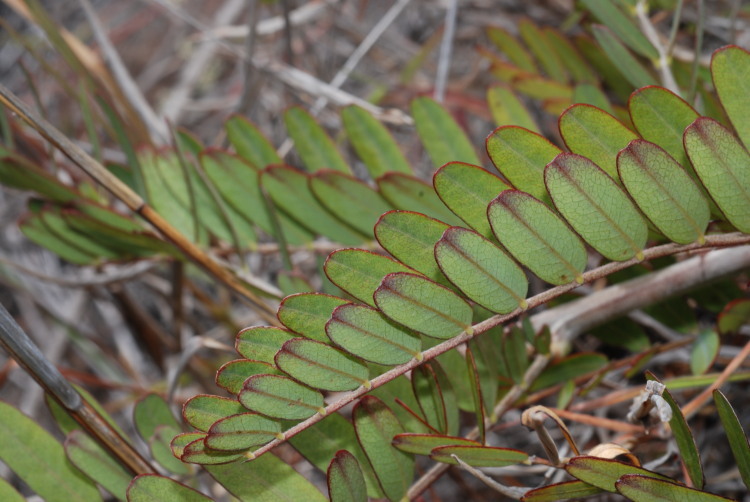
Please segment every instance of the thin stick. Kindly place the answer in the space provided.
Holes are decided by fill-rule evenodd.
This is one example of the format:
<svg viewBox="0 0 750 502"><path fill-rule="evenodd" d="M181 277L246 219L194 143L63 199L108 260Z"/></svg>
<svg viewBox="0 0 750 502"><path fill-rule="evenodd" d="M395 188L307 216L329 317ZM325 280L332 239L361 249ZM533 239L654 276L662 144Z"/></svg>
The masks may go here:
<svg viewBox="0 0 750 502"><path fill-rule="evenodd" d="M79 0L91 27L95 38L106 58L105 60L115 78L114 83L120 87L123 93L129 100L133 108L150 131L152 141L162 145L168 142L169 132L166 123L158 117L131 76L114 46L106 34L89 0Z"/></svg>
<svg viewBox="0 0 750 502"><path fill-rule="evenodd" d="M256 308L266 321L274 324L278 322L273 309L254 293L247 288L232 272L222 267L202 250L176 229L151 207L136 193L121 181L102 165L86 153L57 129L31 109L9 90L0 84L0 101L27 123L91 177L126 205L131 210L142 217L189 258L231 290L238 294ZM274 295L269 290L267 294ZM258 280L256 285L262 282Z"/></svg>
<svg viewBox="0 0 750 502"><path fill-rule="evenodd" d="M445 28L441 42L434 94L434 99L439 102L443 102L445 96L445 92L451 60L453 41L455 30L458 4L457 0L452 0L448 7L445 17Z"/></svg>
<svg viewBox="0 0 750 502"><path fill-rule="evenodd" d="M713 391L723 385L727 380L750 355L750 341L743 348L729 363L716 380L691 401L683 407L682 411L686 419L691 418L712 396Z"/></svg>

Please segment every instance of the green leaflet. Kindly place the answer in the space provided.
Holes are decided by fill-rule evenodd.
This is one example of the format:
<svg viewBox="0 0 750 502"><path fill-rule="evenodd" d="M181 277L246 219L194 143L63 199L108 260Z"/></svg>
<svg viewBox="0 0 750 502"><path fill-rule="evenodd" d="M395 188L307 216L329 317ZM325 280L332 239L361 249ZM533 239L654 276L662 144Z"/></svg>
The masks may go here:
<svg viewBox="0 0 750 502"><path fill-rule="evenodd" d="M320 170L310 177L309 181L311 191L322 205L332 214L351 227L365 235L371 234L373 225L381 214L394 208L380 196L381 195L366 184L350 175L330 170Z"/></svg>
<svg viewBox="0 0 750 502"><path fill-rule="evenodd" d="M365 360L384 365L392 365L403 364L415 357L421 357L421 339L410 331L389 320L378 311L372 308L355 304L346 304L336 308L326 326L328 337L337 345L346 351Z"/></svg>
<svg viewBox="0 0 750 502"><path fill-rule="evenodd" d="M659 56L656 50L636 24L617 7L616 3L612 0L581 0L585 7L590 11L603 23L609 28L626 44L632 49L641 55L652 60L656 60ZM616 58L612 60L618 62Z"/></svg>
<svg viewBox="0 0 750 502"><path fill-rule="evenodd" d="M256 224L267 233L273 235L274 229L271 216L259 183L259 170L252 164L243 159L225 152L214 150L210 150L200 155L200 162L209 180L213 183L223 199L229 211ZM283 213L277 212L278 219L285 238L288 243L294 245L300 245L313 239L312 234L307 230Z"/></svg>
<svg viewBox="0 0 750 502"><path fill-rule="evenodd" d="M470 345L466 350L466 359L467 371L469 378L470 387L473 403L473 409L477 426L478 434L478 439L481 444L486 444L486 425L487 409L488 405L485 402L485 397L482 391L481 379L474 354Z"/></svg>
<svg viewBox="0 0 750 502"><path fill-rule="evenodd" d="M267 363L273 366L275 355L285 342L296 336L290 331L285 329L274 327L252 327L241 330L236 337L235 348L239 354L248 359Z"/></svg>
<svg viewBox="0 0 750 502"><path fill-rule="evenodd" d="M734 457L739 471L745 486L750 490L750 445L739 420L734 410L724 395L719 389L713 390L713 397L719 416L727 436Z"/></svg>
<svg viewBox="0 0 750 502"><path fill-rule="evenodd" d="M341 249L329 254L324 266L324 270L331 282L356 299L374 307L373 295L385 275L396 272L412 272L414 271L399 262L383 255L360 249Z"/></svg>
<svg viewBox="0 0 750 502"><path fill-rule="evenodd" d="M691 106L680 97L668 90L658 86L650 86L633 91L628 102L628 107L633 124L641 136L645 139L660 146L685 168L689 170L690 166L683 144L683 132L699 115Z"/></svg>
<svg viewBox="0 0 750 502"><path fill-rule="evenodd" d="M620 261L642 256L642 251L646 243L648 232L646 224L631 201L618 185L603 171L587 158L572 154L562 153L545 169L545 179L548 189L557 209L581 236L593 247L607 258Z"/></svg>
<svg viewBox="0 0 750 502"><path fill-rule="evenodd" d="M127 498L128 502L144 502L163 501L188 502L211 502L212 499L193 489L183 484L166 477L155 474L143 474L138 476L132 481L127 489Z"/></svg>
<svg viewBox="0 0 750 502"><path fill-rule="evenodd" d="M186 422L197 430L205 432L208 431L212 424L219 420L228 416L235 415L246 411L238 401L230 399L206 394L201 394L193 397L186 401L183 407L183 417Z"/></svg>
<svg viewBox="0 0 750 502"><path fill-rule="evenodd" d="M451 162L440 168L433 177L433 187L446 206L476 231L488 238L492 238L493 234L487 219L487 205L501 192L510 187L498 177L480 167L456 162Z"/></svg>
<svg viewBox="0 0 750 502"><path fill-rule="evenodd" d="M430 98L424 97L418 97L411 102L411 113L414 119L417 132L436 169L449 161L459 161L477 165L481 163L471 143L462 129L442 106Z"/></svg>
<svg viewBox="0 0 750 502"><path fill-rule="evenodd" d="M587 157L614 179L618 181L617 166L617 155L619 151L627 146L630 141L639 137L611 115L596 107L583 104L578 104L570 107L559 117L559 130L567 146L571 152Z"/></svg>
<svg viewBox="0 0 750 502"><path fill-rule="evenodd" d="M515 65L526 72L537 73L537 69L533 58L526 49L516 38L503 28L492 26L487 26L487 34L489 38L504 55Z"/></svg>
<svg viewBox="0 0 750 502"><path fill-rule="evenodd" d="M224 451L238 451L265 444L278 437L281 433L281 425L277 422L255 413L242 413L219 420L210 427L205 443L208 448Z"/></svg>
<svg viewBox="0 0 750 502"><path fill-rule="evenodd" d="M554 28L547 26L542 29L548 43L557 54L563 65L571 77L574 83L596 84L599 80L596 73L581 55L571 42L569 36Z"/></svg>
<svg viewBox="0 0 750 502"><path fill-rule="evenodd" d="M255 167L256 170L265 168L268 165L284 163L278 155L275 148L261 132L252 124L243 117L234 114L225 124L228 138L238 155Z"/></svg>
<svg viewBox="0 0 750 502"><path fill-rule="evenodd" d="M287 328L308 338L321 342L328 343L329 341L325 331L325 326L335 308L350 302L334 296L318 293L301 293L286 297L280 304L277 315L279 319Z"/></svg>
<svg viewBox="0 0 750 502"><path fill-rule="evenodd" d="M614 460L595 457L579 456L571 459L565 467L569 474L584 482L610 492L615 492L615 482L622 476L628 474L638 474L654 478L668 480L670 479L657 473L629 464Z"/></svg>
<svg viewBox="0 0 750 502"><path fill-rule="evenodd" d="M711 61L711 71L715 88L722 105L734 128L746 148L750 148L750 125L747 119L750 112L750 106L745 98L750 92L749 82L750 76L750 53L738 46L726 46L714 52Z"/></svg>
<svg viewBox="0 0 750 502"><path fill-rule="evenodd" d="M274 455L269 453L257 458L250 462L237 462L226 465L207 466L206 470L235 497L243 502L297 502L301 500L307 502L326 502L326 497L312 484L287 463Z"/></svg>
<svg viewBox="0 0 750 502"><path fill-rule="evenodd" d="M523 502L556 502L560 500L584 498L601 493L603 490L578 480L557 483L528 491L523 497Z"/></svg>
<svg viewBox="0 0 750 502"><path fill-rule="evenodd" d="M208 449L205 444L206 433L183 433L174 437L170 445L174 456L179 458L182 462L206 465L215 465L233 462L244 456L242 453L228 452Z"/></svg>
<svg viewBox="0 0 750 502"><path fill-rule="evenodd" d="M284 114L284 121L290 136L294 140L295 147L309 172L313 172L323 169L332 169L347 173L351 172L350 168L324 130L308 112L299 107L290 107Z"/></svg>
<svg viewBox="0 0 750 502"><path fill-rule="evenodd" d="M179 474L189 474L188 467L173 456L169 447L171 439L183 430L180 423L175 418L170 407L162 397L155 394L149 394L135 403L133 414L133 421L139 434L148 445L154 459L170 471Z"/></svg>
<svg viewBox="0 0 750 502"><path fill-rule="evenodd" d="M128 486L132 478L132 474L117 461L101 446L85 432L78 429L70 432L67 437L64 446L66 455L72 464L118 499L125 500Z"/></svg>
<svg viewBox="0 0 750 502"><path fill-rule="evenodd" d="M55 440L50 434L28 417L7 403L0 402L0 435L3 439L0 443L0 459L41 497L50 502L77 500L97 501L102 499L95 485L81 474L67 459L62 445Z"/></svg>
<svg viewBox="0 0 750 502"><path fill-rule="evenodd" d="M240 359L228 362L221 366L217 372L215 381L218 386L225 389L232 394L237 394L242 390L245 380L252 375L261 374L273 374L278 373L277 368L269 363L244 359Z"/></svg>
<svg viewBox="0 0 750 502"><path fill-rule="evenodd" d="M449 223L459 224L460 220L445 206L431 186L416 177L399 173L391 172L377 179L376 182L383 197L395 207L399 209L422 213Z"/></svg>
<svg viewBox="0 0 750 502"><path fill-rule="evenodd" d="M698 188L687 173L668 153L658 146L643 140L634 140L618 154L617 163L621 181L640 209L662 233L672 241L682 244L704 241L704 233L710 218L709 206Z"/></svg>
<svg viewBox="0 0 750 502"><path fill-rule="evenodd" d="M470 305L450 290L423 277L407 273L394 273L385 277L373 296L377 306L386 316L407 327L431 337L442 339L449 339L471 328L472 310Z"/></svg>
<svg viewBox="0 0 750 502"><path fill-rule="evenodd" d="M732 301L727 304L719 315L717 323L717 329L720 334L736 333L740 327L750 321L750 300L745 298L741 298Z"/></svg>
<svg viewBox="0 0 750 502"><path fill-rule="evenodd" d="M699 117L685 130L684 137L685 148L696 173L711 197L730 223L742 232L750 233L750 154L730 132L716 121L707 117Z"/></svg>
<svg viewBox="0 0 750 502"><path fill-rule="evenodd" d="M375 236L382 247L397 259L406 265L420 272L429 278L443 284L448 284L435 259L434 250L435 245L449 225L440 221L421 214L407 211L391 211L382 215L376 224L374 230Z"/></svg>
<svg viewBox="0 0 750 502"><path fill-rule="evenodd" d="M719 502L732 500L727 498L690 488L672 481L656 479L646 476L634 474L621 476L615 485L618 491L634 502L671 502L675 501L686 502Z"/></svg>
<svg viewBox="0 0 750 502"><path fill-rule="evenodd" d="M527 462L529 455L519 450L505 448L482 446L458 445L456 446L444 446L433 449L430 455L430 458L437 461L454 465L458 465L458 461L453 457L454 455L459 458L464 462L474 467L500 467Z"/></svg>
<svg viewBox="0 0 750 502"><path fill-rule="evenodd" d="M515 90L528 96L534 99L543 101L545 110L553 114L558 114L564 109L571 104L573 90L570 85L548 79L539 75L523 75L516 77L513 81L513 85Z"/></svg>
<svg viewBox="0 0 750 502"><path fill-rule="evenodd" d="M435 246L435 257L441 269L448 279L472 300L491 311L499 313L508 313L518 308L524 309L527 305L525 298L528 287L528 282L524 273L518 265L501 250L489 241L473 231L460 227L449 227Z"/></svg>
<svg viewBox="0 0 750 502"><path fill-rule="evenodd" d="M63 221L72 232L71 236L80 236L80 239L90 239L105 246L107 254L114 253L118 259L125 259L131 257L150 257L157 253L176 256L175 248L152 233L142 229L134 230L124 230L120 216L105 210L100 211L96 216L90 216L76 209L66 209L61 213ZM92 213L93 205L80 206L81 211ZM83 240L76 239L76 243L83 245Z"/></svg>
<svg viewBox="0 0 750 502"><path fill-rule="evenodd" d="M719 353L721 343L719 335L712 329L708 329L700 332L696 338L691 350L690 363L691 372L695 375L703 374L709 371L713 365Z"/></svg>
<svg viewBox="0 0 750 502"><path fill-rule="evenodd" d="M352 390L362 385L369 387L369 373L367 367L348 355L326 344L312 340L296 338L285 343L275 357L277 367L295 379L314 388L333 391L341 391Z"/></svg>
<svg viewBox="0 0 750 502"><path fill-rule="evenodd" d="M580 84L575 86L573 100L574 103L579 103L591 105L601 109L608 113L613 114L614 111L605 93L595 84Z"/></svg>
<svg viewBox="0 0 750 502"><path fill-rule="evenodd" d="M0 500L7 502L26 502L26 498L21 495L10 483L3 479L0 479Z"/></svg>
<svg viewBox="0 0 750 502"><path fill-rule="evenodd" d="M30 213L24 216L19 222L19 227L22 233L31 241L54 252L65 260L75 264L85 265L90 264L96 261L96 256L90 252L82 249L63 237L52 229L53 228L46 223L43 212L36 214Z"/></svg>
<svg viewBox="0 0 750 502"><path fill-rule="evenodd" d="M412 169L395 141L385 126L368 112L358 106L352 105L341 109L341 116L346 133L359 158L363 161L371 177L375 178L391 171L396 171L408 174L412 174Z"/></svg>
<svg viewBox="0 0 750 502"><path fill-rule="evenodd" d="M312 427L308 428L288 440L293 447L312 464L323 472L327 470L333 456L340 450L346 450L356 458L363 472L369 496L376 499L384 497L368 460L357 439L353 424L339 413L332 413Z"/></svg>
<svg viewBox="0 0 750 502"><path fill-rule="evenodd" d="M319 392L294 381L284 376L274 375L256 375L247 379L238 397L240 402L245 408L271 417L292 420L299 420L308 418L316 413L323 411L325 404L322 396Z"/></svg>
<svg viewBox="0 0 750 502"><path fill-rule="evenodd" d="M139 156L139 162L145 183L147 199L156 211L184 235L195 242L201 244L205 243L207 239L206 231L199 223L195 210L194 198L187 178L174 154L159 155L153 151L145 150Z"/></svg>
<svg viewBox="0 0 750 502"><path fill-rule="evenodd" d="M400 450L410 453L424 455L429 455L432 450L439 447L448 446L464 445L469 446L481 446L478 442L461 437L430 434L423 434L405 433L396 435L393 439L392 444Z"/></svg>
<svg viewBox="0 0 750 502"><path fill-rule="evenodd" d="M391 445L392 437L404 431L393 413L384 403L374 396L369 395L362 398L355 406L353 412L354 427L359 441L373 468L386 497L392 501L400 501L406 493L413 478L414 461L411 455L398 450Z"/></svg>
<svg viewBox="0 0 750 502"><path fill-rule="evenodd" d="M192 467L184 463L178 458L175 457L171 449L171 442L173 438L181 433L183 429L165 425L157 427L156 431L152 437L148 440L148 446L155 461L169 471L178 475L187 475L193 472Z"/></svg>
<svg viewBox="0 0 750 502"><path fill-rule="evenodd" d="M585 57L595 70L600 78L606 83L607 87L611 88L614 94L624 100L629 96L633 88L623 77L616 63L609 59L609 58L598 44L591 38L585 35L577 35L573 40L576 47Z"/></svg>
<svg viewBox="0 0 750 502"><path fill-rule="evenodd" d="M352 454L345 450L339 450L331 462L327 472L327 480L330 502L367 502L368 498L365 480L357 460Z"/></svg>
<svg viewBox="0 0 750 502"><path fill-rule="evenodd" d="M610 30L607 26L593 25L592 30L597 41L610 60L616 63L617 68L629 83L638 88L655 84L656 82L654 78Z"/></svg>
<svg viewBox="0 0 750 502"><path fill-rule="evenodd" d="M158 426L166 425L178 428L181 426L174 416L168 404L161 396L151 393L136 402L133 412L133 420L137 431L142 438L147 441L154 435Z"/></svg>
<svg viewBox="0 0 750 502"><path fill-rule="evenodd" d="M672 417L669 422L679 449L681 459L689 475L693 485L700 489L703 488L705 480L699 452L693 436L690 430L686 420L679 406L669 392L665 387L662 396L669 405L672 411Z"/></svg>
<svg viewBox="0 0 750 502"><path fill-rule="evenodd" d="M429 362L416 368L412 372L411 384L413 392L426 423L442 434L448 433L448 412L446 404L444 400L440 383L437 374Z"/></svg>
<svg viewBox="0 0 750 502"><path fill-rule="evenodd" d="M544 167L562 151L544 137L523 128L511 126L497 128L487 137L486 148L488 155L499 172L516 188L528 193L549 205L551 201L544 184Z"/></svg>
<svg viewBox="0 0 750 502"><path fill-rule="evenodd" d="M504 357L508 375L514 383L522 383L525 373L530 363L526 348L527 338L523 329L516 324L513 324L510 329L503 334L502 345L502 354Z"/></svg>
<svg viewBox="0 0 750 502"><path fill-rule="evenodd" d="M297 222L312 232L325 236L337 242L348 245L355 245L364 241L363 236L341 222L327 211L318 201L310 191L308 184L309 175L288 166L271 166L261 172L261 182L275 204Z"/></svg>
<svg viewBox="0 0 750 502"><path fill-rule="evenodd" d="M489 221L499 242L521 263L542 279L552 284L563 284L575 281L582 282L582 273L587 261L587 253L581 241L558 216L546 206L526 193L515 190L509 190L500 194L489 206L487 212Z"/></svg>
<svg viewBox="0 0 750 502"><path fill-rule="evenodd" d="M523 40L536 58L545 73L551 78L556 81L564 83L568 81L568 76L565 68L554 48L548 39L544 35L541 29L528 19L522 19L518 24L519 32Z"/></svg>
<svg viewBox="0 0 750 502"><path fill-rule="evenodd" d="M540 132L539 127L530 112L509 86L502 85L497 85L489 88L487 92L487 101L495 123L500 126L510 125L514 125L526 128L535 132Z"/></svg>
<svg viewBox="0 0 750 502"><path fill-rule="evenodd" d="M469 386L468 375L462 374L448 376L445 368L449 367L450 361L444 357L439 357L434 360L429 362L429 367L433 374L440 389L441 397L445 405L447 422L447 428L446 433L452 435L458 435L460 427L460 416L458 391L462 382ZM453 360L461 364L463 363L463 358L460 355Z"/></svg>
<svg viewBox="0 0 750 502"><path fill-rule="evenodd" d="M23 190L31 190L53 201L62 203L80 201L85 197L74 189L62 183L49 173L20 156L11 156L0 159L0 181L3 185ZM8 154L3 152L3 156Z"/></svg>

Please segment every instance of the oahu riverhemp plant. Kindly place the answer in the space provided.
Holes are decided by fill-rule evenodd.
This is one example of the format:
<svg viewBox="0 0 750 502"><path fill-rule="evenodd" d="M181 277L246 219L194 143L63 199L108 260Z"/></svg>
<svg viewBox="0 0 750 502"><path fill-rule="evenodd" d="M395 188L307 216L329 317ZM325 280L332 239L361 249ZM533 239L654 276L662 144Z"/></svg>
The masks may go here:
<svg viewBox="0 0 750 502"><path fill-rule="evenodd" d="M533 55L501 29L489 31L494 42L517 60L495 60L493 70L507 85L491 89L488 102L513 125L501 125L486 138L486 153L500 176L485 169L459 125L441 105L425 96L413 100L410 112L417 132L436 169L431 185L418 179L391 134L369 110L351 105L340 111L344 132L374 183L356 176L323 128L303 108L289 108L283 119L306 171L285 165L274 147L255 126L237 115L226 122L226 134L236 153L206 148L185 131L175 133L172 147L129 151L130 168L101 165L0 85L0 101L151 226L121 214L85 180L68 186L31 161L10 150L0 164L1 183L37 192L20 227L27 237L76 265L165 257L189 261L255 307L270 325L245 328L235 338L237 357L217 369L216 383L224 395L197 394L186 402L179 422L163 397L151 393L137 402L132 422L150 452L146 457L87 392L70 385L1 309L2 343L48 392L50 408L67 438L63 445L14 407L0 402L0 459L45 500L100 500L99 486L119 500L212 501L194 465L198 464L233 497L242 501L327 500L323 492L291 465L290 456L299 454L324 475L330 501L416 499L454 465L508 498L539 502L617 493L631 500L726 501L705 478L699 437L688 423L711 398L744 485L750 489L750 449L742 422L718 387L750 376L740 369L750 353L746 340L718 374L707 374L718 354L721 335L740 333L750 314L746 297L722 303L716 329L681 337L656 319L684 322L684 302L672 299L689 291L735 275L750 267L750 107L747 87L750 53L733 45L717 50L711 59L710 78L719 101L706 90L704 116L666 86L647 85L630 94L625 107L614 107L594 83L597 74L579 53L598 54L622 61L631 85L651 84L652 75L628 50L657 62L663 54L610 2L583 2L607 27L595 28L596 40L571 45L561 34L525 23L520 30ZM627 367L626 378L642 375L650 359L691 344L690 378L645 372L645 381L636 391L582 401L611 371ZM272 236L286 268L277 287L227 264L226 255L262 248L261 233ZM320 235L335 244L322 267L327 279L320 293L293 272L288 248L313 245ZM529 94L559 116L558 131L568 152L543 137L516 94L550 88L558 95ZM672 338L652 346L643 332L628 330L626 320L604 332L595 328L637 310ZM571 352L580 334L592 331L610 345L637 355L610 359L598 352ZM584 412L630 400L631 411L618 420ZM520 432L539 442L521 451L504 436ZM679 403L671 393L689 386L701 389L688 403ZM23 500L10 483L0 481L0 500ZM558 41L566 54L554 59L539 40ZM620 433L618 442L591 438L597 428ZM222 256L208 250L213 240L230 243ZM640 452L637 446L658 444L663 457ZM276 312L265 301L285 295ZM556 408L538 403L556 395Z"/></svg>

